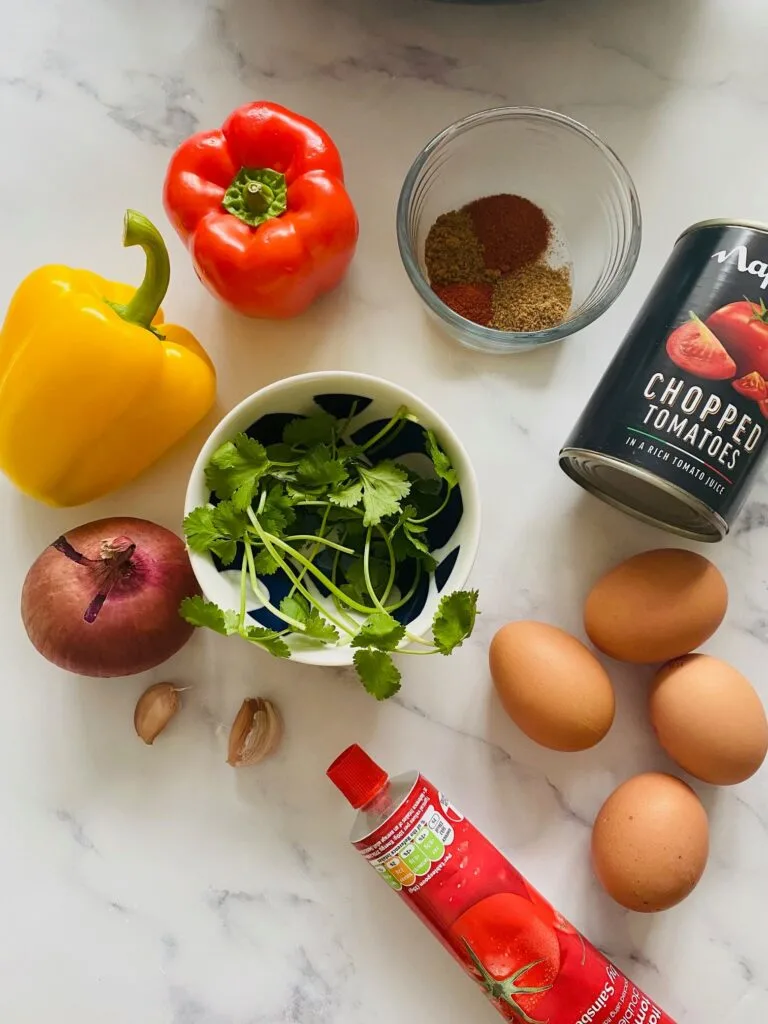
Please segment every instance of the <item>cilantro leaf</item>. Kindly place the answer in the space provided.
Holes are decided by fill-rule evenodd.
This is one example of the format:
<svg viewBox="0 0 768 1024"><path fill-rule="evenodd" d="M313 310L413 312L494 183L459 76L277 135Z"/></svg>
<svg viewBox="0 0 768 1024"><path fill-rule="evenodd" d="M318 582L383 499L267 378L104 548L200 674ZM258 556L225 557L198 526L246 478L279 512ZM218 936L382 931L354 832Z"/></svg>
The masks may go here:
<svg viewBox="0 0 768 1024"><path fill-rule="evenodd" d="M236 510L243 511L250 505L256 495L258 482L269 468L269 461L263 445L241 432L231 441L224 442L214 453L205 471L206 482L220 499L231 499Z"/></svg>
<svg viewBox="0 0 768 1024"><path fill-rule="evenodd" d="M254 644L263 648L275 657L282 658L290 658L290 650L288 646L282 638L277 632L262 627L252 626L247 626L240 632L243 638Z"/></svg>
<svg viewBox="0 0 768 1024"><path fill-rule="evenodd" d="M263 548L254 555L254 565L257 576L266 576L274 574L279 569L279 565L272 555L266 548Z"/></svg>
<svg viewBox="0 0 768 1024"><path fill-rule="evenodd" d="M427 429L425 437L426 450L433 464L438 477L447 482L449 488L455 487L458 483L458 477L449 457L441 448L433 431Z"/></svg>
<svg viewBox="0 0 768 1024"><path fill-rule="evenodd" d="M359 504L362 498L363 488L363 483L359 480L347 484L328 493L328 500L334 505L347 509L352 508Z"/></svg>
<svg viewBox="0 0 768 1024"><path fill-rule="evenodd" d="M388 653L378 650L362 649L357 651L354 656L354 664L365 689L378 700L384 700L394 695L400 688L401 674Z"/></svg>
<svg viewBox="0 0 768 1024"><path fill-rule="evenodd" d="M298 455L291 446L283 443L276 443L266 447L267 456L271 462L285 463L298 461Z"/></svg>
<svg viewBox="0 0 768 1024"><path fill-rule="evenodd" d="M215 542L220 539L220 533L214 522L214 508L210 506L201 506L192 510L183 520L183 531L189 547L192 551L202 554L207 553Z"/></svg>
<svg viewBox="0 0 768 1024"><path fill-rule="evenodd" d="M187 622L196 627L208 628L226 637L238 631L238 616L233 612L225 612L216 604L208 601L198 594L184 599L181 603L179 613Z"/></svg>
<svg viewBox="0 0 768 1024"><path fill-rule="evenodd" d="M282 439L283 443L292 447L301 446L309 446L321 442L329 442L333 440L338 423L337 418L324 411L307 417L299 417L289 422L284 428Z"/></svg>
<svg viewBox="0 0 768 1024"><path fill-rule="evenodd" d="M478 590L456 591L443 597L434 616L432 627L434 643L441 654L448 655L472 634L476 618Z"/></svg>
<svg viewBox="0 0 768 1024"><path fill-rule="evenodd" d="M437 566L437 562L429 551L426 544L400 527L392 536L391 541L394 553L398 562L414 559L420 562L425 572L433 574Z"/></svg>
<svg viewBox="0 0 768 1024"><path fill-rule="evenodd" d="M400 513L400 500L408 494L411 485L405 471L390 461L384 461L374 466L357 466L363 486L364 526L378 525L385 516Z"/></svg>
<svg viewBox="0 0 768 1024"><path fill-rule="evenodd" d="M303 595L298 593L284 597L279 606L281 612L290 617L303 624L307 619L309 612L309 605Z"/></svg>
<svg viewBox="0 0 768 1024"><path fill-rule="evenodd" d="M230 501L225 501L216 507L202 506L195 509L185 517L183 527L190 549L198 553L210 552L218 556L225 566L231 564L236 557L238 541L242 539L245 528L245 523L241 515L235 511Z"/></svg>
<svg viewBox="0 0 768 1024"><path fill-rule="evenodd" d="M386 612L377 611L371 614L352 641L351 646L361 648L373 647L381 651L391 651L396 649L405 635L405 627Z"/></svg>
<svg viewBox="0 0 768 1024"><path fill-rule="evenodd" d="M316 608L312 608L308 615L304 624L305 628L303 635L309 638L327 643L337 643L340 639L338 631L332 624L325 620Z"/></svg>
<svg viewBox="0 0 768 1024"><path fill-rule="evenodd" d="M287 527L293 523L296 517L293 507L294 499L285 489L282 484L276 483L270 488L261 510L258 515L259 522L265 531L275 536L281 537Z"/></svg>
<svg viewBox="0 0 768 1024"><path fill-rule="evenodd" d="M340 483L347 478L347 471L339 460L333 458L330 447L326 444L317 444L311 448L299 463L296 473L296 481L301 487L316 488L332 486Z"/></svg>
<svg viewBox="0 0 768 1024"><path fill-rule="evenodd" d="M364 560L362 556L349 563L344 571L347 580L361 595L365 595L366 601L370 599L367 590L364 568ZM382 560L374 558L369 558L369 574L373 590L377 595L384 590L389 578L389 565Z"/></svg>

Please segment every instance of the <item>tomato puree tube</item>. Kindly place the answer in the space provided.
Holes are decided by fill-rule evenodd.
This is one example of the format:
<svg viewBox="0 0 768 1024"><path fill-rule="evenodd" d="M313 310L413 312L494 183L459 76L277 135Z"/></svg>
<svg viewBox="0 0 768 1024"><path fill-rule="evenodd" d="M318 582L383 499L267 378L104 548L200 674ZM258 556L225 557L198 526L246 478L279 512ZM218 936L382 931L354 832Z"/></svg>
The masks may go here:
<svg viewBox="0 0 768 1024"><path fill-rule="evenodd" d="M329 767L327 775L358 812L350 840L383 879L402 898L484 992L504 1019L531 1024L675 1024L671 1017L641 991L559 914L429 780L414 771L391 778L356 744L351 745Z"/></svg>

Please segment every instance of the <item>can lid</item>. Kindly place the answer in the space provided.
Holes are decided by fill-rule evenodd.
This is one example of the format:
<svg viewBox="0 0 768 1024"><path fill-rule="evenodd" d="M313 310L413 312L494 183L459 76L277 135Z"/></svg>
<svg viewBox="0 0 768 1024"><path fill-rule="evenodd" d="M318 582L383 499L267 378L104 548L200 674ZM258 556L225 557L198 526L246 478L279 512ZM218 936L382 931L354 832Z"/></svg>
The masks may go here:
<svg viewBox="0 0 768 1024"><path fill-rule="evenodd" d="M352 744L331 764L326 774L355 809L362 807L371 801L388 783L388 774L357 744Z"/></svg>

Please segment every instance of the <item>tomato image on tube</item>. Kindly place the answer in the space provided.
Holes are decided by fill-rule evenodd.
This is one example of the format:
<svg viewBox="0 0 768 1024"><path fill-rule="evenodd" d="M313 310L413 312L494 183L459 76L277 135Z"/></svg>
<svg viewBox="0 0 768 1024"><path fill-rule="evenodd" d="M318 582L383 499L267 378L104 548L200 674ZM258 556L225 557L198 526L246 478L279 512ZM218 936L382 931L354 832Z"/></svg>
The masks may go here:
<svg viewBox="0 0 768 1024"><path fill-rule="evenodd" d="M470 823L428 780L415 771L391 778L355 743L343 752L328 769L328 776L358 812L350 841L425 924L482 991L505 1020L533 1024L674 1024L673 1020L596 949L528 883L495 846Z"/></svg>

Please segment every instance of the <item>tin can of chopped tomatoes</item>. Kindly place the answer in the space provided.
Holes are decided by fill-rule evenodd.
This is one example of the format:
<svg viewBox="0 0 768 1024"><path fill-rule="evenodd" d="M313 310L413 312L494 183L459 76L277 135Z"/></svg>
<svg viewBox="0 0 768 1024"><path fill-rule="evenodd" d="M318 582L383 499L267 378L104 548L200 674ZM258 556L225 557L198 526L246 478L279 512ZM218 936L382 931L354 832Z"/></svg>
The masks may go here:
<svg viewBox="0 0 768 1024"><path fill-rule="evenodd" d="M560 466L569 476L595 496L643 520L696 541L718 541L726 535L745 499L765 449L768 419L768 226L745 222L709 221L693 225L680 236L662 273L560 453Z"/></svg>
<svg viewBox="0 0 768 1024"><path fill-rule="evenodd" d="M673 1020L617 969L533 888L502 854L434 785L416 771L391 778L357 745L352 745L328 768L328 775L358 812L351 837L354 846L417 915L481 989L505 1020L536 1024L674 1024Z"/></svg>

